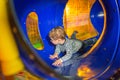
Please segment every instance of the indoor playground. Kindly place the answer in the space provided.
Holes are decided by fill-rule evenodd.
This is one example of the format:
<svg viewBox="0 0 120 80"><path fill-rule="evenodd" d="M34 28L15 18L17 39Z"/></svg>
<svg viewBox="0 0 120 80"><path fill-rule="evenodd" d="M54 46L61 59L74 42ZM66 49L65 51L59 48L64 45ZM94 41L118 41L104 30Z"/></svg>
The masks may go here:
<svg viewBox="0 0 120 80"><path fill-rule="evenodd" d="M1 0L0 3L0 80L120 80L120 24L120 0ZM97 40L95 44L90 47L86 48L84 54L80 56L84 56L84 57L81 61L76 74L75 78L71 79L67 77L63 76L53 70L56 68L52 65L53 61L53 60L49 59L49 55L53 54L54 52L55 46L51 43L48 35L49 35L50 30L54 28L56 26L62 26L67 34L68 38L71 38L73 32L77 30L76 38L79 40L84 41L92 38L96 38Z"/></svg>

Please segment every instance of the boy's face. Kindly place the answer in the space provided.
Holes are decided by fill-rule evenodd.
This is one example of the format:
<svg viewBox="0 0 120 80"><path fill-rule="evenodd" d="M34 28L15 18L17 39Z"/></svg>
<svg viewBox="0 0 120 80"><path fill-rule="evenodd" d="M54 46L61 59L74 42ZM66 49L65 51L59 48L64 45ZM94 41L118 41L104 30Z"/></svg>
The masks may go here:
<svg viewBox="0 0 120 80"><path fill-rule="evenodd" d="M50 40L54 45L58 45L59 44L59 40L58 39L56 40L52 39Z"/></svg>
<svg viewBox="0 0 120 80"><path fill-rule="evenodd" d="M51 39L51 41L54 45L63 44L63 40L61 39L56 39L58 40Z"/></svg>

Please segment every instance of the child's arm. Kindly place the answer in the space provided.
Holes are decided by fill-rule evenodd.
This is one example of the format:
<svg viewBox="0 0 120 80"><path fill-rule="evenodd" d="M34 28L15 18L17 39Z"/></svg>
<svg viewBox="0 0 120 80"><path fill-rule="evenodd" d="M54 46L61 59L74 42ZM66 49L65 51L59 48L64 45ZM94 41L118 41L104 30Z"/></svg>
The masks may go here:
<svg viewBox="0 0 120 80"><path fill-rule="evenodd" d="M73 54L69 53L65 55L61 58L55 61L52 65L57 66L63 65L62 64L62 62L64 62L68 60L73 56L71 55Z"/></svg>
<svg viewBox="0 0 120 80"><path fill-rule="evenodd" d="M57 66L63 65L62 64L62 63L68 60L72 57L72 52L68 51L67 51L65 55L54 62L52 65Z"/></svg>
<svg viewBox="0 0 120 80"><path fill-rule="evenodd" d="M62 65L62 60L60 59L57 60L51 65L58 66Z"/></svg>
<svg viewBox="0 0 120 80"><path fill-rule="evenodd" d="M60 45L57 45L55 51L55 53L54 54L49 56L50 59L54 59L59 57L58 56L60 52Z"/></svg>
<svg viewBox="0 0 120 80"><path fill-rule="evenodd" d="M73 54L70 52L66 52L66 54L62 57L60 58L62 62L64 62L68 60L72 57Z"/></svg>
<svg viewBox="0 0 120 80"><path fill-rule="evenodd" d="M49 58L53 60L53 59L58 58L58 53L54 53L54 54L49 56Z"/></svg>
<svg viewBox="0 0 120 80"><path fill-rule="evenodd" d="M73 54L72 49L72 45L68 44L66 47L66 53L63 57L59 58L63 61L61 62L64 62L68 60L72 57Z"/></svg>

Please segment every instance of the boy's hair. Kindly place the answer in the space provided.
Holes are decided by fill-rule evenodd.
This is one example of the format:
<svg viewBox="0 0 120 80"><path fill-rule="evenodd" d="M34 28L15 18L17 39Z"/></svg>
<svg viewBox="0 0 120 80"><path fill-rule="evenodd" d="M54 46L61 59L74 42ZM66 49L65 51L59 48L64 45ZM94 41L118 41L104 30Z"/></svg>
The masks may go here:
<svg viewBox="0 0 120 80"><path fill-rule="evenodd" d="M59 26L54 28L49 32L49 37L54 40L61 39L65 39L66 34L63 28Z"/></svg>

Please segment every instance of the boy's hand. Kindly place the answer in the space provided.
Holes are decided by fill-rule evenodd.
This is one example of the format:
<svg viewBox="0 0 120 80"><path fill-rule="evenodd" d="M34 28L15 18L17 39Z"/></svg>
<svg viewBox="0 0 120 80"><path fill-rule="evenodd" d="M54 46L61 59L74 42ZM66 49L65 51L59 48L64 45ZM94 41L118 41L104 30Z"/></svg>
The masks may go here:
<svg viewBox="0 0 120 80"><path fill-rule="evenodd" d="M57 66L61 66L62 64L62 60L60 59L56 60L52 65Z"/></svg>
<svg viewBox="0 0 120 80"><path fill-rule="evenodd" d="M52 55L50 55L49 58L53 60L53 59L58 58L58 55L56 54Z"/></svg>

